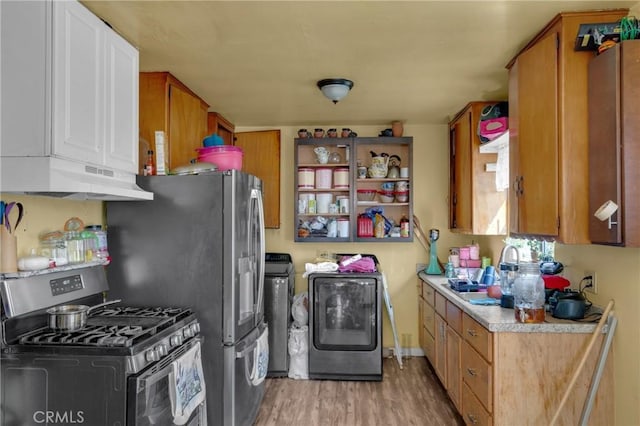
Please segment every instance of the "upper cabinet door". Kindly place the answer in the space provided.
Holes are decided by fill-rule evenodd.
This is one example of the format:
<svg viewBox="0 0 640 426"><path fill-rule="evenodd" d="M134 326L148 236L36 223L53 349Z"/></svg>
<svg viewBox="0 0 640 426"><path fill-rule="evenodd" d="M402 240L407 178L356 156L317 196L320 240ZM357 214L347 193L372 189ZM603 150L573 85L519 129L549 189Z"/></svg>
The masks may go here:
<svg viewBox="0 0 640 426"><path fill-rule="evenodd" d="M119 35L113 32L106 32L106 119L105 123L106 133L104 156L104 162L106 166L137 173L138 163L138 126L139 68L139 52Z"/></svg>
<svg viewBox="0 0 640 426"><path fill-rule="evenodd" d="M54 19L53 24L53 128L54 140L52 150L54 155L97 164L103 164L104 124L104 101L105 96L104 61L105 26L99 19L78 2L53 2Z"/></svg>
<svg viewBox="0 0 640 426"><path fill-rule="evenodd" d="M523 53L518 58L518 116L519 120L517 158L519 176L511 176L510 182L519 181L514 190L518 191L517 209L519 232L523 233L550 236L558 236L558 183L558 133L557 84L558 80L557 47L557 34L553 33Z"/></svg>

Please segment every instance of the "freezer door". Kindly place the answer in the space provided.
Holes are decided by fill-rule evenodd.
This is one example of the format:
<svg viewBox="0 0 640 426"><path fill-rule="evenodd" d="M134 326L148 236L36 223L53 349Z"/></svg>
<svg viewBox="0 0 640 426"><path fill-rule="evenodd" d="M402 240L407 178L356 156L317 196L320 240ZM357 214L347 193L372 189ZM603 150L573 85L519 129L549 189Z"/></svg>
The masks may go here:
<svg viewBox="0 0 640 426"><path fill-rule="evenodd" d="M225 247L223 255L225 259L224 264L231 266L224 269L224 341L226 345L233 344L246 335L264 319L264 259L265 255L264 236L264 216L262 198L261 181L254 176L239 172L233 171L225 177L224 203Z"/></svg>
<svg viewBox="0 0 640 426"><path fill-rule="evenodd" d="M254 423L265 392L265 386L264 379L267 373L269 352L268 343L268 331L266 324L262 323L251 331L247 336L235 345L224 347L224 386L223 390L224 406L223 426L251 425Z"/></svg>

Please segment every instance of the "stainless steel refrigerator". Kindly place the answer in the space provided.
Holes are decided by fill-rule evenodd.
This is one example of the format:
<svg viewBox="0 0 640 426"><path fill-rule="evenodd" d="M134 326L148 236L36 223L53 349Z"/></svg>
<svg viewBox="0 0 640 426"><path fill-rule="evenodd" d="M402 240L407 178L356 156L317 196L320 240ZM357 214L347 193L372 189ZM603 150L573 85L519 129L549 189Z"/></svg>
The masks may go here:
<svg viewBox="0 0 640 426"><path fill-rule="evenodd" d="M202 353L207 399L208 422L211 426L253 425L264 394L265 356L268 364L267 328L264 319L264 222L261 182L257 177L238 171L229 171L187 176L164 176L138 177L137 182L141 188L154 193L154 201L107 202L108 246L112 261L107 270L111 298L121 298L129 305L147 306L151 305L188 307L193 309L199 321L201 334L204 338Z"/></svg>

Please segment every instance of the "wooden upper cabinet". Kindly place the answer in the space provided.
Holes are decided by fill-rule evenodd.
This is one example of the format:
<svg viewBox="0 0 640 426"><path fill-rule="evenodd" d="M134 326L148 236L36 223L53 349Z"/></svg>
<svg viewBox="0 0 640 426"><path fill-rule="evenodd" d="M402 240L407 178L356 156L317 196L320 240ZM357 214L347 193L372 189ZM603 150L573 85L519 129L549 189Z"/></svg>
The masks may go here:
<svg viewBox="0 0 640 426"><path fill-rule="evenodd" d="M510 230L512 234L554 239L565 244L589 244L589 199L588 195L589 169L587 93L588 62L593 56L593 52L573 50L580 24L618 21L628 13L626 8L604 11L560 13L507 65L509 72L510 137Z"/></svg>
<svg viewBox="0 0 640 426"><path fill-rule="evenodd" d="M207 135L207 111L209 106L186 86L168 72L141 72L139 88L140 100L139 114L140 120L140 135L150 146L140 143L140 169L144 164L146 157L146 149L151 149L155 151L155 131L164 131L167 151L169 170L184 165L197 158L196 148L201 147L203 138Z"/></svg>
<svg viewBox="0 0 640 426"><path fill-rule="evenodd" d="M235 141L234 138L235 127L232 123L217 112L209 112L207 119L207 135L216 134L223 139L225 145L233 145Z"/></svg>
<svg viewBox="0 0 640 426"><path fill-rule="evenodd" d="M631 40L623 42L595 57L589 64L589 163L590 169L589 182L590 194L589 211L589 230L592 243L622 245L630 247L640 247L640 166L640 85L640 40ZM592 214L607 201L612 201L618 205L618 209L612 217L612 221L618 223L610 225L608 220L601 221Z"/></svg>
<svg viewBox="0 0 640 426"><path fill-rule="evenodd" d="M243 163L242 170L258 177L262 180L265 222L265 228L280 228L280 164L281 142L279 130L266 130L268 131L242 132L236 134L234 145L243 149Z"/></svg>
<svg viewBox="0 0 640 426"><path fill-rule="evenodd" d="M507 200L507 191L496 191L495 172L486 171L487 164L495 164L497 160L497 153L480 153L481 142L477 134L477 129L482 109L487 106L498 102L472 102L456 115L450 124L450 144L449 227L454 232L479 235L493 235L506 234L507 226L506 220Z"/></svg>

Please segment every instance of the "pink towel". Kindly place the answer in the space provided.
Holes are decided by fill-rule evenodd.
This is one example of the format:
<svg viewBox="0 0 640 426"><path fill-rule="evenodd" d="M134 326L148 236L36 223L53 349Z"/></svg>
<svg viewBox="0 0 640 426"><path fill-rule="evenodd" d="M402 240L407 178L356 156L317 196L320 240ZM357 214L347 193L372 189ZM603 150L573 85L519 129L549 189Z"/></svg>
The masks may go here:
<svg viewBox="0 0 640 426"><path fill-rule="evenodd" d="M340 262L338 270L341 272L359 272L364 273L375 272L377 271L374 260L370 257L362 257L362 258L346 266L342 266ZM345 256L339 261L341 262L351 257Z"/></svg>

